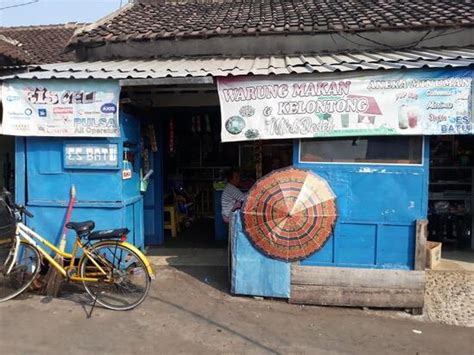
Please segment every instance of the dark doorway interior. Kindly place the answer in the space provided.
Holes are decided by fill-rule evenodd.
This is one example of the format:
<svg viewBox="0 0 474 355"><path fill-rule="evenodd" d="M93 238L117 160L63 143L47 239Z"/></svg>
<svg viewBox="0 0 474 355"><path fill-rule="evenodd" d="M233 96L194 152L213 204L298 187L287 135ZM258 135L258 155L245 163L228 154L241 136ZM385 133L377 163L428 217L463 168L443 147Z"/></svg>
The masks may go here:
<svg viewBox="0 0 474 355"><path fill-rule="evenodd" d="M15 174L14 163L15 157L14 146L14 137L0 135L0 190L4 188L14 193L14 180Z"/></svg>
<svg viewBox="0 0 474 355"><path fill-rule="evenodd" d="M180 247L206 248L225 247L227 243L227 231L221 215L221 196L227 171L231 168L237 168L241 175L241 190L245 192L251 187L258 177L275 169L290 165L292 161L293 142L284 140L263 142L222 143L220 138L221 124L219 107L184 107L182 108L163 109L156 113L162 119L163 161L163 188L165 229L164 234L164 246L173 248ZM172 228L166 228L167 223L170 219L169 211L173 209L177 211L179 222L179 228L174 237Z"/></svg>
<svg viewBox="0 0 474 355"><path fill-rule="evenodd" d="M443 250L456 249L474 249L474 242L472 236L473 223L474 191L474 136L436 136L431 139L430 150L430 174L429 197L429 240L443 243Z"/></svg>

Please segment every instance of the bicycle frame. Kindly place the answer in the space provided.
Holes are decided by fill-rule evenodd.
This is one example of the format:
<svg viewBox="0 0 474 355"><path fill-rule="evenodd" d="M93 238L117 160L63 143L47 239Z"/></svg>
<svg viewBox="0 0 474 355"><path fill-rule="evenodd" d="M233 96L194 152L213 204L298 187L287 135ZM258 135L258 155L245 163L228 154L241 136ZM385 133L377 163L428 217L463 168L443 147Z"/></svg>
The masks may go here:
<svg viewBox="0 0 474 355"><path fill-rule="evenodd" d="M21 239L25 240L36 248L44 258L48 260L51 265L64 277L72 281L95 282L101 281L100 278L73 276L68 276L68 270L71 270L75 268L75 261L78 250L82 250L85 257L87 257L94 265L102 275L107 276L106 272L96 261L94 257L82 243L77 236L75 240L72 253L67 253L62 251L53 244L31 229L21 222L17 222L16 239L16 248L13 260L16 260L18 247ZM39 245L36 240L53 251L55 255L60 255L61 257L70 259L69 265L63 267L57 263L52 256ZM8 269L7 274L11 271Z"/></svg>

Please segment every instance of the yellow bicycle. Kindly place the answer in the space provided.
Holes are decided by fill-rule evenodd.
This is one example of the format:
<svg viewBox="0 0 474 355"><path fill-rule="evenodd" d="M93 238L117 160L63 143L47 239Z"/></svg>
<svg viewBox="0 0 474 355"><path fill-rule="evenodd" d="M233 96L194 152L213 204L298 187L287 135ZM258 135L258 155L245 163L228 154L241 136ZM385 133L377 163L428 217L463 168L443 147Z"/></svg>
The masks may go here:
<svg viewBox="0 0 474 355"><path fill-rule="evenodd" d="M66 280L73 282L82 282L85 289L95 302L107 308L114 310L130 310L143 302L148 294L153 273L150 263L142 252L134 246L126 241L129 230L125 228L102 231L93 231L95 224L92 220L78 223L70 222L65 227L75 231L76 235L72 253L64 252L27 226L22 221L22 216L34 217L24 206L13 204L9 193L4 192L3 198L0 198L0 222L12 217L14 223L14 236L5 237L5 233L0 233L0 302L12 299L27 289L39 273L42 258L48 260L50 267L54 267ZM54 260L54 256L59 254L65 260L64 267L59 264ZM53 252L53 257L38 244L39 243L47 247Z"/></svg>

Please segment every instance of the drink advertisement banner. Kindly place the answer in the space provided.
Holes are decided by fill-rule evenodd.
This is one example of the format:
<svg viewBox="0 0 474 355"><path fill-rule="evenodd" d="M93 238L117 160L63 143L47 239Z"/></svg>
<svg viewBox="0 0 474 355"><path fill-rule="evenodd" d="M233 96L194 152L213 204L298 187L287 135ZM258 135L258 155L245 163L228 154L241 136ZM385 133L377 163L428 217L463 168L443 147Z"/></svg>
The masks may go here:
<svg viewBox="0 0 474 355"><path fill-rule="evenodd" d="M472 77L472 69L451 70L432 70L398 71L387 74L368 74L363 76L359 73L327 77L312 75L303 75L244 77L227 77L218 79L218 88L221 110L222 123L221 138L223 142L268 139L382 135L441 135L474 134L471 93Z"/></svg>
<svg viewBox="0 0 474 355"><path fill-rule="evenodd" d="M120 137L120 132L118 117L118 108L120 92L120 87L118 81L54 80L34 80L28 81L24 80L6 81L2 88L3 120L0 133L7 135L24 136L88 137Z"/></svg>

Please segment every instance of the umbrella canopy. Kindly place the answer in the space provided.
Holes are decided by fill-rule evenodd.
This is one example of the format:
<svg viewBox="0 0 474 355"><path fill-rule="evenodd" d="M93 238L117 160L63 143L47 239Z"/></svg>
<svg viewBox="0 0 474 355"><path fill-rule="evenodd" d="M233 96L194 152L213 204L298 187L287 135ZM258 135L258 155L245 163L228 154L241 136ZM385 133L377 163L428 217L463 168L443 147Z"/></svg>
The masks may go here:
<svg viewBox="0 0 474 355"><path fill-rule="evenodd" d="M335 194L324 179L310 171L291 167L277 170L263 177L252 187L242 208L242 217L244 229L248 237L254 246L269 257L285 261L294 261L303 259L320 249L332 233L333 228L336 218Z"/></svg>

